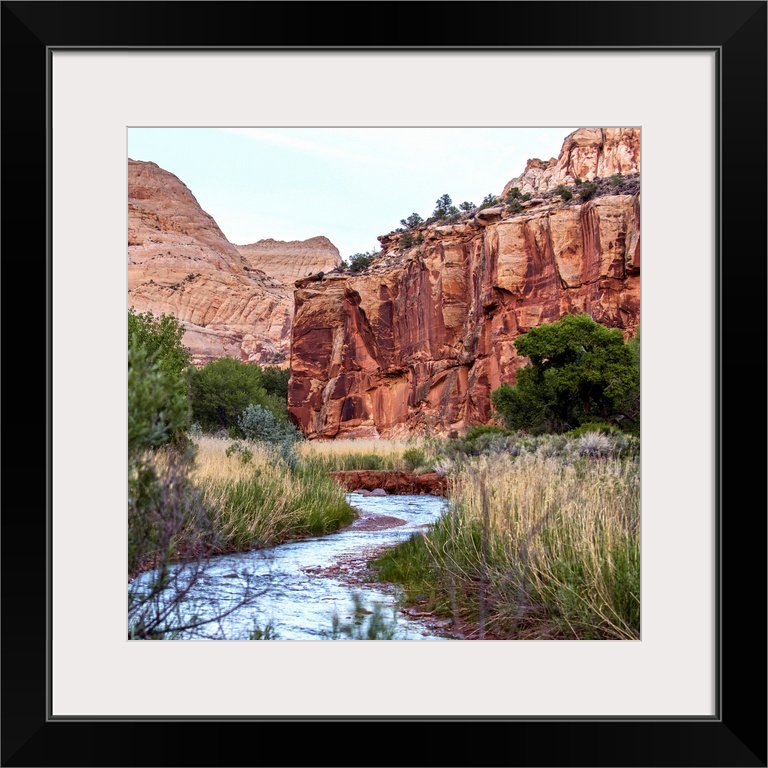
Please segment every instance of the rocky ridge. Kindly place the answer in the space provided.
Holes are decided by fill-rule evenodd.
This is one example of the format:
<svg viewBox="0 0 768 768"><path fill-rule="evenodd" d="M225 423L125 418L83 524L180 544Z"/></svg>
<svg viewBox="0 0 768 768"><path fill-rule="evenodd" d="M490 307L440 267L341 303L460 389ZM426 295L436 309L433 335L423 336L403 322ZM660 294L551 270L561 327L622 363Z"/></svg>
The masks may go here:
<svg viewBox="0 0 768 768"><path fill-rule="evenodd" d="M325 236L318 236L302 241L279 241L272 239L263 239L252 244L235 246L245 261L252 269L257 269L293 287L293 283L300 278L320 272L328 272L343 265L338 249Z"/></svg>
<svg viewBox="0 0 768 768"><path fill-rule="evenodd" d="M522 193L536 193L552 191L561 184L572 185L577 179L590 180L597 178L607 179L617 173L624 175L640 173L640 130L636 128L582 128L566 136L559 157L544 161L536 158L529 160L523 173L509 181L503 190L502 197L513 187L518 187Z"/></svg>
<svg viewBox="0 0 768 768"><path fill-rule="evenodd" d="M198 365L226 356L256 363L287 366L294 304L292 282L307 271L318 271L340 262L336 248L324 237L287 243L271 240L239 248L228 241L212 217L203 210L192 193L179 178L154 163L128 159L128 304L137 311L169 314L179 319L185 330L183 342L191 351L193 362ZM291 265L292 256L296 257L293 272Z"/></svg>

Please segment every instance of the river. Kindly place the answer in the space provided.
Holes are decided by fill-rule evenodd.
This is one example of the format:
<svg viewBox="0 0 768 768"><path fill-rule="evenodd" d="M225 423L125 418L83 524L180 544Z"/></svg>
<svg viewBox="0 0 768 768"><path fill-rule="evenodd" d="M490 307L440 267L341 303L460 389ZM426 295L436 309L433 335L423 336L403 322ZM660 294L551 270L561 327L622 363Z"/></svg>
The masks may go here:
<svg viewBox="0 0 768 768"><path fill-rule="evenodd" d="M359 510L360 516L351 526L329 535L304 539L270 548L211 558L186 596L183 606L185 614L207 618L235 606L247 586L259 594L253 602L234 611L220 621L212 622L193 632L181 632L173 639L210 639L247 640L255 633L276 640L363 639L371 620L381 619L394 640L440 640L446 638L417 618L411 618L396 609L396 589L379 584L365 582L364 561L383 548L390 547L426 529L438 519L445 509L445 498L427 495L403 495L369 496L354 492L347 495L349 503ZM141 590L152 574L142 574L131 583L130 589ZM334 633L334 614L338 619Z"/></svg>

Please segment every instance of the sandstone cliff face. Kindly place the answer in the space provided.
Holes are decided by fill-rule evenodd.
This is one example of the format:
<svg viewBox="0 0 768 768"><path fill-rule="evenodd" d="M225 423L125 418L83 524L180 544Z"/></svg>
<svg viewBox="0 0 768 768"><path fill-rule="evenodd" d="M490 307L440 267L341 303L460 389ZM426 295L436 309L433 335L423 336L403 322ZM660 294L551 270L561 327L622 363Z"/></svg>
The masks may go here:
<svg viewBox="0 0 768 768"><path fill-rule="evenodd" d="M265 364L287 365L294 303L292 282L296 270L312 269L315 262L324 266L338 259L338 251L323 237L305 243L277 244L278 250L283 246L278 264L262 258L262 265L228 241L212 218L202 209L189 189L175 176L153 163L128 160L128 304L139 312L150 311L157 315L164 313L178 317L185 329L183 343L191 350L193 361L199 365L224 356ZM291 253L299 254L294 272L290 268Z"/></svg>
<svg viewBox="0 0 768 768"><path fill-rule="evenodd" d="M328 272L341 265L342 261L338 250L325 236L318 236L302 241L279 241L272 239L264 239L252 244L236 246L244 261L252 268L257 269L291 286L291 292L295 281L306 276L320 272Z"/></svg>
<svg viewBox="0 0 768 768"><path fill-rule="evenodd" d="M639 323L640 255L639 194L611 194L580 203L565 203L552 195L524 203L523 213L508 215L499 208L484 209L467 221L425 229L423 244L398 254L397 235L379 238L385 250L366 275L334 273L319 281L300 280L296 284L288 412L308 437L401 437L414 433L445 434L488 419L491 392L503 381L514 382L516 369L527 361L516 356L513 340L533 327L571 313L588 312L595 320L630 334Z"/></svg>
<svg viewBox="0 0 768 768"><path fill-rule="evenodd" d="M502 191L504 196L512 187L518 187L522 193L534 193L550 191L562 184L572 184L576 178L591 180L596 177L607 178L617 173L627 175L640 173L640 128L582 128L566 136L559 157L544 161L537 159L530 159L523 174L511 180Z"/></svg>

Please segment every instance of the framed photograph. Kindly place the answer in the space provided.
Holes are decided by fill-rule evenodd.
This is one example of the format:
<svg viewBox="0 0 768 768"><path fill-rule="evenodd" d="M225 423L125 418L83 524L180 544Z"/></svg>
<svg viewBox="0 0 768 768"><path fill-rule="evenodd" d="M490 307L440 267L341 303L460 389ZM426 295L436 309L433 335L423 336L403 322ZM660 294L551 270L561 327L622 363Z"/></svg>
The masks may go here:
<svg viewBox="0 0 768 768"><path fill-rule="evenodd" d="M431 738L426 762L449 765L766 766L764 457L752 433L765 424L764 360L753 351L765 322L765 204L752 190L766 168L766 2L532 2L425 4L227 3L3 3L5 232L21 223L46 267L46 513L5 518L3 765L122 765L127 756L114 745L130 733L134 745L158 723L165 738L149 760L135 753L138 764L244 765L231 737L238 724L303 725L414 723L504 728L495 744ZM639 641L399 643L132 643L125 640L126 359L125 350L127 140L130 126L497 127L637 126L642 134L642 635ZM363 755L291 736L285 765L408 764L414 755ZM354 46L316 45L317 31L341 8L359 33ZM400 30L407 42L387 46L361 19L372 12ZM290 32L249 22L253 9L290 15ZM32 566L16 542L29 540L46 541ZM757 616L736 615L735 605L757 606ZM5 267L28 262L9 254Z"/></svg>

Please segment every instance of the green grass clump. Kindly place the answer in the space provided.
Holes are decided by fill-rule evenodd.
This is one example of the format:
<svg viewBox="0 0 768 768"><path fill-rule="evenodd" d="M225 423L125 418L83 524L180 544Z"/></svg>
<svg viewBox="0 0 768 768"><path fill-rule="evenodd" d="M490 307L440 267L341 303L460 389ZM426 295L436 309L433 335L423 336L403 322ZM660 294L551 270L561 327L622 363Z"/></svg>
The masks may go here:
<svg viewBox="0 0 768 768"><path fill-rule="evenodd" d="M403 452L403 462L406 470L413 472L417 467L421 467L426 461L426 454L421 448L409 448Z"/></svg>

